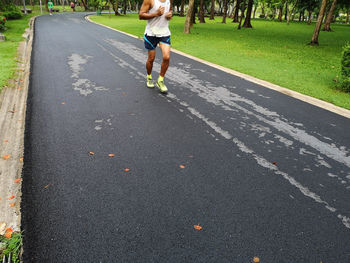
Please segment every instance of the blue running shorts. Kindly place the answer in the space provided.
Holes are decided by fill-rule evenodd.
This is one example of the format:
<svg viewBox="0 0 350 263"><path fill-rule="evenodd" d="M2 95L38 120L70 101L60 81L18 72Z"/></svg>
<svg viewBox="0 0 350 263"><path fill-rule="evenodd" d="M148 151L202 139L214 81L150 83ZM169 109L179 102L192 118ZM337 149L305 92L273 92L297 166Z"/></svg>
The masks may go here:
<svg viewBox="0 0 350 263"><path fill-rule="evenodd" d="M151 36L147 36L147 34L145 34L144 37L144 44L146 49L149 50L153 50L157 47L158 43L160 43L165 44L170 46L171 44L170 40L170 36L161 37Z"/></svg>

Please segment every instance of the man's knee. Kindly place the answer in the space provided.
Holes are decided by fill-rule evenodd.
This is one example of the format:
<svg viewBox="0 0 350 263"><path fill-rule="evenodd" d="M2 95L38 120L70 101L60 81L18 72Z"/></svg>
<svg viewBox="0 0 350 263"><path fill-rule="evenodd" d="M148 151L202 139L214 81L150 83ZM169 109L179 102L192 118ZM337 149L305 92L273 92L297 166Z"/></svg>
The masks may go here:
<svg viewBox="0 0 350 263"><path fill-rule="evenodd" d="M163 56L163 62L168 63L169 63L170 59L170 54L166 54L164 55Z"/></svg>

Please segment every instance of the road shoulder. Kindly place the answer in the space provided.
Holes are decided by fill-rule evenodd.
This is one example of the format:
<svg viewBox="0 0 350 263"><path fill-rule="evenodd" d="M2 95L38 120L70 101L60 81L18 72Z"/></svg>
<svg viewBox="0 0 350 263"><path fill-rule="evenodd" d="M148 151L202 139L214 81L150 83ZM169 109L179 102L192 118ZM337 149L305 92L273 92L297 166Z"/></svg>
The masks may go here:
<svg viewBox="0 0 350 263"><path fill-rule="evenodd" d="M0 178L0 235L4 234L6 228L11 228L16 232L20 231L21 214L20 210L21 196L21 179L23 164L24 136L26 109L26 105L29 83L31 55L32 51L35 16L29 20L29 25L24 34L25 40L21 42L18 48L17 58L18 62L18 73L16 79L10 81L10 85L4 87L0 94Z"/></svg>

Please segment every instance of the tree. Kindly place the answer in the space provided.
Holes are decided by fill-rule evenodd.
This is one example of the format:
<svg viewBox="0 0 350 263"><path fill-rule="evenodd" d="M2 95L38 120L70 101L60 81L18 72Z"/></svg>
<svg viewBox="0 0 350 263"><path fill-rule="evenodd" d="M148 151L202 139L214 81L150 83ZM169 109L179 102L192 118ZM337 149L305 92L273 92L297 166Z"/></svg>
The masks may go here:
<svg viewBox="0 0 350 263"><path fill-rule="evenodd" d="M200 23L205 23L204 14L204 0L200 0L199 13L199 19Z"/></svg>
<svg viewBox="0 0 350 263"><path fill-rule="evenodd" d="M245 19L243 26L245 28L252 28L251 21L251 16L253 5L253 0L249 0L248 3L247 11Z"/></svg>
<svg viewBox="0 0 350 263"><path fill-rule="evenodd" d="M215 6L215 0L211 0L211 7L210 16L210 20L214 20Z"/></svg>
<svg viewBox="0 0 350 263"><path fill-rule="evenodd" d="M223 18L222 23L226 23L226 19L228 6L228 0L224 0L224 4L223 2L224 7Z"/></svg>
<svg viewBox="0 0 350 263"><path fill-rule="evenodd" d="M241 5L242 6L241 9L241 14L239 22L238 29L239 31L241 28L241 26L244 15L246 0L242 0Z"/></svg>
<svg viewBox="0 0 350 263"><path fill-rule="evenodd" d="M331 32L332 31L330 27L330 25L332 21L335 8L336 8L337 0L333 0L331 7L326 18L326 20L324 26L323 31L326 31Z"/></svg>
<svg viewBox="0 0 350 263"><path fill-rule="evenodd" d="M320 32L321 27L324 16L325 11L327 3L327 0L322 0L320 11L319 13L315 27L315 28L310 45L319 45L318 41L318 37Z"/></svg>
<svg viewBox="0 0 350 263"><path fill-rule="evenodd" d="M182 17L184 16L184 12L185 0L181 0L181 7L179 16Z"/></svg>
<svg viewBox="0 0 350 263"><path fill-rule="evenodd" d="M190 32L191 22L192 18L192 14L194 11L194 1L196 0L189 0L188 10L187 13L185 22L184 31L185 34L189 34Z"/></svg>
<svg viewBox="0 0 350 263"><path fill-rule="evenodd" d="M232 22L234 23L238 23L239 21L239 10L241 3L242 0L236 0L236 4L235 9L233 20Z"/></svg>

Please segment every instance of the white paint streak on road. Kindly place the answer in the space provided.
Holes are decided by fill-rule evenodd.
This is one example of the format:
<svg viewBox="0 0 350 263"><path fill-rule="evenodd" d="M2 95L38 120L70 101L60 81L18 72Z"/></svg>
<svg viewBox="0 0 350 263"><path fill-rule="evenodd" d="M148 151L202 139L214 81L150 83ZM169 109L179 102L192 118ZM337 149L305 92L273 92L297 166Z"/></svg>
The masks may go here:
<svg viewBox="0 0 350 263"><path fill-rule="evenodd" d="M92 57L86 55L82 56L78 54L72 54L68 59L68 65L69 65L72 72L71 78L75 79L75 83L72 83L73 89L77 91L82 95L86 96L93 93L93 90L98 91L107 91L108 89L102 86L97 86L95 83L88 79L84 78L80 78L80 75L83 70L83 65L85 65Z"/></svg>

